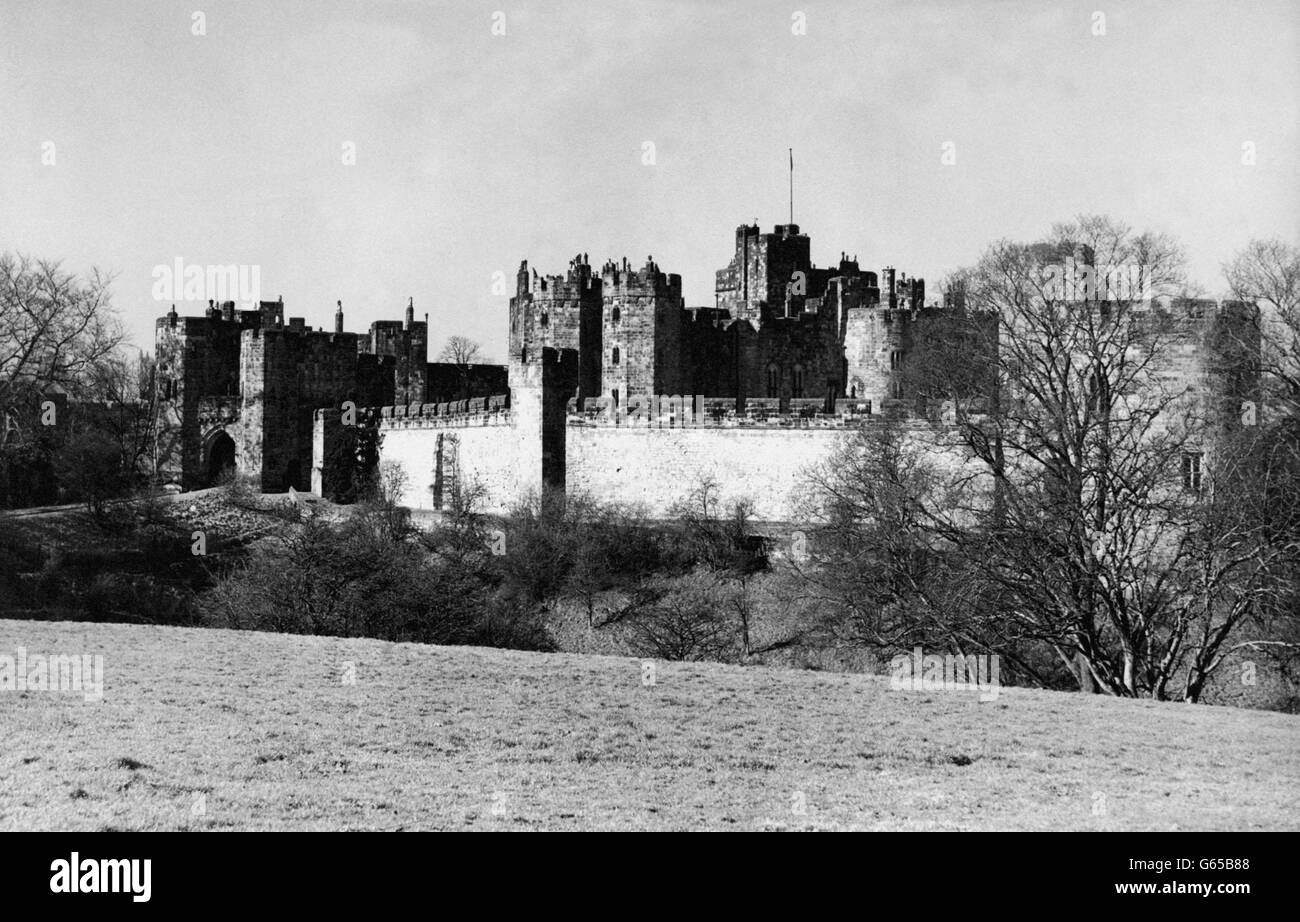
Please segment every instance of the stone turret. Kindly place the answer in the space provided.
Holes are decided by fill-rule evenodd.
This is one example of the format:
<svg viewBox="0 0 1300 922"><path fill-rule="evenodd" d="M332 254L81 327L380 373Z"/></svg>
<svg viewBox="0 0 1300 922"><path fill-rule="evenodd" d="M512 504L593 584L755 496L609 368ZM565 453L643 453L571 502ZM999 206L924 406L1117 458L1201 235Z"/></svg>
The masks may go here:
<svg viewBox="0 0 1300 922"><path fill-rule="evenodd" d="M509 366L510 404L513 421L519 436L520 455L517 462L517 474L522 494L540 494L553 490L563 491L565 487L566 425L567 406L578 384L579 358L577 351L572 349L559 350L546 347L523 358L512 355Z"/></svg>
<svg viewBox="0 0 1300 922"><path fill-rule="evenodd" d="M592 271L585 252L571 258L566 274L541 276L534 270L530 272L527 261L522 261L517 276L516 294L510 301L510 353L512 360L535 356L544 348L576 350L579 356L577 397L590 397L600 393L602 346L603 278Z"/></svg>
<svg viewBox="0 0 1300 922"><path fill-rule="evenodd" d="M679 394L681 390L681 334L684 310L680 275L662 273L652 257L648 257L641 270L634 270L625 257L619 265L609 260L602 269L603 305L604 316L601 394L621 405L630 395Z"/></svg>

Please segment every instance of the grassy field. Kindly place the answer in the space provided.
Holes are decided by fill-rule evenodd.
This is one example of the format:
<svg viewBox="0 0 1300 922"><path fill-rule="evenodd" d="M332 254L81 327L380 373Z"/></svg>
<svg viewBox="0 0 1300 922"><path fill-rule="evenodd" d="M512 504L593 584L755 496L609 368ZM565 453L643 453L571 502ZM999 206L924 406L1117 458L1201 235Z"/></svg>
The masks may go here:
<svg viewBox="0 0 1300 922"><path fill-rule="evenodd" d="M0 829L979 829L1300 829L1300 718L1273 713L1006 689L992 702L963 691L892 691L887 678L711 665L656 663L652 685L638 660L163 627L0 621L0 654L103 654L104 697L88 702L80 692L0 691Z"/></svg>

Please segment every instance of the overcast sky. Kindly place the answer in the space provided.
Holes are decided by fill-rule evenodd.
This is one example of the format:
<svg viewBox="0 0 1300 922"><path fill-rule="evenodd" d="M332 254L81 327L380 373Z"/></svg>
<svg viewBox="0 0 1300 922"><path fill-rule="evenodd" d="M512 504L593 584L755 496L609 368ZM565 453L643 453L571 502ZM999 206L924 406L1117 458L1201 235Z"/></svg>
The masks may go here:
<svg viewBox="0 0 1300 922"><path fill-rule="evenodd" d="M767 229L787 218L787 147L795 148L795 220L810 236L817 265L856 253L867 269L887 265L932 279L969 262L994 238L1030 239L1079 212L1098 212L1179 237L1188 250L1192 275L1213 294L1221 293L1220 263L1255 235L1300 240L1300 2L1180 2L999 0L987 2L456 2L27 2L0 0L0 247L116 272L115 299L137 344L151 349L153 320L169 308L151 297L154 266L174 263L259 265L264 298L283 295L287 313L331 326L335 300L343 299L350 330L402 314L408 295L431 318L432 353L451 334L468 334L504 360L508 297L492 293L493 272L511 279L521 258L545 273L562 272L573 254L655 261L682 276L688 305L713 305L713 273L730 259L735 225L756 220ZM207 35L193 35L195 8L204 13ZM807 34L793 35L794 13L803 13ZM954 144L956 164L942 163L945 142ZM491 32L497 10L504 14L505 35ZM355 165L343 163L346 142L355 144ZM1242 163L1245 143L1255 147L1255 165ZM654 144L654 165L643 164L646 141Z"/></svg>

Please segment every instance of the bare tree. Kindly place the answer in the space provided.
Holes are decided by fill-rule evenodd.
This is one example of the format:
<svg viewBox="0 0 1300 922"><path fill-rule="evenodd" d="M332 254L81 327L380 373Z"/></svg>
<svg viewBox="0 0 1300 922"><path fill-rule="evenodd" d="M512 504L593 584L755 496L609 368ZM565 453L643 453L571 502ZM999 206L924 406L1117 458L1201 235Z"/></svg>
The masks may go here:
<svg viewBox="0 0 1300 922"><path fill-rule="evenodd" d="M1050 686L1060 683L1059 671L1036 650L1033 634L1017 621L1005 617L997 585L983 575L982 568L935 533L932 509L963 503L962 480L944 471L942 444L927 445L925 425L918 440L898 418L885 418L855 431L825 462L808 473L801 499L801 518L810 524L803 556L792 561L807 594L827 615L824 627L836 640L868 649L882 659L919 645L934 651L958 654L995 653L1003 659L1003 673L1020 684Z"/></svg>
<svg viewBox="0 0 1300 922"><path fill-rule="evenodd" d="M1262 369L1267 386L1266 395L1278 409L1293 416L1300 415L1300 247L1276 239L1254 240L1222 268L1234 297L1256 306L1255 321L1262 344Z"/></svg>
<svg viewBox="0 0 1300 922"><path fill-rule="evenodd" d="M1242 344L1236 313L1201 316L1202 305L1178 298L1185 293L1180 249L1166 237L1137 233L1108 219L1090 217L1058 226L1039 244L995 243L976 266L960 274L967 319L962 335L991 367L990 393L972 393L967 372L946 376L949 361L923 371L931 392L952 405L957 441L942 483L909 493L905 507L928 552L952 553L992 597L1019 634L1051 649L1084 689L1093 682L1112 695L1166 697L1173 678L1189 674L1182 696L1196 701L1205 680L1258 607L1276 551L1255 524L1213 498L1257 490L1236 458L1236 397L1219 399L1219 389L1230 384L1243 394L1254 379L1248 350L1210 358L1200 372L1179 363L1188 343ZM910 593L925 601L928 590L903 567L893 568ZM1137 283L1116 287L1116 277Z"/></svg>
<svg viewBox="0 0 1300 922"><path fill-rule="evenodd" d="M1256 478L1264 489L1241 502L1236 510L1261 523L1273 554L1267 561L1271 584L1263 599L1265 640L1242 640L1234 649L1245 647L1264 652L1292 669L1300 655L1300 550L1300 482L1300 247L1280 240L1254 240L1223 267L1232 294L1254 308L1255 329L1249 331L1261 342L1262 404L1249 457Z"/></svg>
<svg viewBox="0 0 1300 922"><path fill-rule="evenodd" d="M450 337L440 353L440 361L455 365L458 380L457 399L468 398L472 392L472 366L483 361L479 344L466 337L457 335Z"/></svg>
<svg viewBox="0 0 1300 922"><path fill-rule="evenodd" d="M31 400L52 385L62 388L75 398L85 396L96 368L112 355L124 338L111 306L109 292L110 278L96 269L84 280L62 269L60 263L7 253L0 255L0 410ZM9 428L0 429L0 446L8 438Z"/></svg>
<svg viewBox="0 0 1300 922"><path fill-rule="evenodd" d="M441 361L450 363L460 366L467 366L475 364L481 360L481 348L478 343L464 336L456 335L450 337L444 346L439 357Z"/></svg>
<svg viewBox="0 0 1300 922"><path fill-rule="evenodd" d="M93 420L87 421L100 429L121 448L122 468L133 475L152 475L156 473L157 434L160 408L160 396L157 385L156 360L141 351L133 362L115 352L98 360L87 374L86 396L96 404Z"/></svg>
<svg viewBox="0 0 1300 922"><path fill-rule="evenodd" d="M1185 564L1179 614L1171 638L1184 648L1170 643L1166 656L1183 659L1180 696L1187 701L1199 701L1209 679L1234 653L1254 651L1283 662L1300 652L1300 456L1300 440L1291 434L1248 427L1233 434L1217 453L1208 474L1214 489L1198 506L1193 526L1180 536ZM1156 674L1155 697L1163 697L1171 672L1165 669Z"/></svg>
<svg viewBox="0 0 1300 922"><path fill-rule="evenodd" d="M726 593L711 573L700 571L684 577L663 581L664 589L657 600L629 621L629 640L636 655L653 657L670 661L727 661L735 657L738 638L736 626L726 615Z"/></svg>
<svg viewBox="0 0 1300 922"><path fill-rule="evenodd" d="M1055 227L1050 238L1035 245L995 243L965 279L966 306L973 316L995 317L993 326L972 324L972 336L998 338L983 351L995 370L992 414L972 415L960 393L951 392L964 444L990 482L992 503L985 508L983 492L973 492L960 517L938 510L933 524L944 536L988 560L987 572L1011 603L1011 614L1068 662L1078 656L1100 686L1117 694L1136 694L1142 652L1154 612L1144 610L1133 588L1161 579L1155 551L1183 509L1170 499L1182 450L1190 435L1181 411L1182 389L1165 387L1160 375L1180 323L1144 312L1141 294L1174 292L1181 286L1181 252L1166 238L1138 234L1100 217ZM1101 292L1099 280L1126 266L1135 266L1147 292Z"/></svg>
<svg viewBox="0 0 1300 922"><path fill-rule="evenodd" d="M751 632L755 605L751 593L751 578L768 566L765 540L752 531L753 503L743 497L724 504L716 479L703 477L683 500L673 506L672 513L683 531L686 546L714 575L721 585L734 590L727 600L738 619L742 659L753 653Z"/></svg>

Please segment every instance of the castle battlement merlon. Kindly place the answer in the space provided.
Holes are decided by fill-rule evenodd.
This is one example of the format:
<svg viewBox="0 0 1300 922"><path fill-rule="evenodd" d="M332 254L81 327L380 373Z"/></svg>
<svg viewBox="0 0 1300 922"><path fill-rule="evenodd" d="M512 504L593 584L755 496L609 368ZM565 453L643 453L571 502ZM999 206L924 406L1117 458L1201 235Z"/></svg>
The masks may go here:
<svg viewBox="0 0 1300 922"><path fill-rule="evenodd" d="M558 300L580 298L583 292L599 286L601 279L599 275L593 273L585 254L579 254L569 261L569 266L565 274L539 275L534 269L530 280L529 293L537 300ZM524 260L523 267L528 264Z"/></svg>
<svg viewBox="0 0 1300 922"><path fill-rule="evenodd" d="M611 260L607 261L602 269L601 277L607 290L606 294L625 294L666 296L675 293L680 298L681 282L681 275L663 273L652 257L648 257L646 263L639 269L634 269L627 258L623 258L620 264Z"/></svg>

